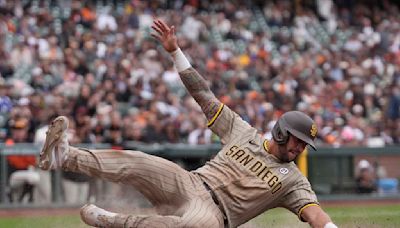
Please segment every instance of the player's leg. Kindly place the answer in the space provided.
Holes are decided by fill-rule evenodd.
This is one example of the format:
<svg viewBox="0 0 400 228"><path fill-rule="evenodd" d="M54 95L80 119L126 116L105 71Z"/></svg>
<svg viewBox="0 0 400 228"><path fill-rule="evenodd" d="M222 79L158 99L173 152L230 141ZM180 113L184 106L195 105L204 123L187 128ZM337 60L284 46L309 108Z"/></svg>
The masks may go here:
<svg viewBox="0 0 400 228"><path fill-rule="evenodd" d="M189 198L181 197L187 192L196 191L191 184L193 178L190 173L174 163L159 157L149 155L139 151L115 150L90 150L71 147L70 146L68 156L63 165L64 170L82 173L93 177L97 177L108 181L125 184L133 186L145 196L154 206L163 205L172 205L175 207Z"/></svg>
<svg viewBox="0 0 400 228"><path fill-rule="evenodd" d="M171 210L175 214L184 213L180 209L181 205L188 200L187 193L197 191L193 187L193 176L187 171L175 164L167 160L136 151L106 150L94 150L80 149L69 146L66 133L68 125L68 119L65 117L57 117L51 124L47 133L46 140L42 151L40 155L40 166L44 169L54 169L62 167L65 170L83 173L90 176L97 177L114 182L124 183L133 186L145 196L156 208L161 214L171 214ZM168 209L162 212L163 207Z"/></svg>
<svg viewBox="0 0 400 228"><path fill-rule="evenodd" d="M220 227L222 223L222 214L212 200L210 195L205 189L199 177L194 175L175 164L164 159L148 155L141 152L129 151L107 150L88 150L71 147L68 144L66 133L68 125L68 119L64 117L58 117L51 124L49 128L44 146L40 156L40 166L44 169L54 169L62 167L66 170L78 172L108 180L133 185L140 191L155 205L159 212L164 208L168 208L162 214L175 216L162 216L158 215L138 216L120 216L115 222L116 227L121 227L121 223L126 226L131 227L159 227L163 224L167 227ZM109 215L101 214L95 218L102 220Z"/></svg>
<svg viewBox="0 0 400 228"><path fill-rule="evenodd" d="M81 219L88 225L95 227L111 227L116 228L120 227L123 228L134 227L138 228L143 227L150 228L155 227L153 228L174 227L179 228L180 218L181 217L175 216L147 215L143 216L135 216L126 214L114 213L103 209L96 206L92 204L87 204L81 208Z"/></svg>
<svg viewBox="0 0 400 228"><path fill-rule="evenodd" d="M192 227L216 227L214 228L224 227L223 216L221 212L212 200L208 192L204 190L194 194L192 200L188 201L185 205L186 212L181 216L141 215L132 215L115 213L107 211L94 205L86 205L81 208L81 217L84 222L90 226L103 227L121 227L154 228L172 227L176 228L185 227L185 228Z"/></svg>

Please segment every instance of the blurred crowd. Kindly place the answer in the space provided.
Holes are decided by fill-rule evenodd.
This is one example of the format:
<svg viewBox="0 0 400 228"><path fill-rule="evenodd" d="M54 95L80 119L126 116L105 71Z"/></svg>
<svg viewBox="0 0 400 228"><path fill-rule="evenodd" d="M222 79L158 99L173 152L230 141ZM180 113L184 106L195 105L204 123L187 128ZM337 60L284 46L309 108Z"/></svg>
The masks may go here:
<svg viewBox="0 0 400 228"><path fill-rule="evenodd" d="M0 140L10 144L18 142L43 142L47 125L56 115L66 115L71 119L72 143L108 143L121 148L126 141L138 141L148 143L180 143L201 144L212 143L218 140L206 127L206 121L200 109L184 88L170 58L149 35L153 18L158 17L177 27L180 45L196 69L210 82L210 86L217 96L267 137L276 119L283 112L294 109L306 112L316 120L319 128L317 144L336 147L344 145L381 146L400 143L400 32L399 6L387 0L372 4L367 1L298 0L262 1L193 0L123 1L101 0L97 1L17 0L13 1L1 0L0 5L0 126Z"/></svg>

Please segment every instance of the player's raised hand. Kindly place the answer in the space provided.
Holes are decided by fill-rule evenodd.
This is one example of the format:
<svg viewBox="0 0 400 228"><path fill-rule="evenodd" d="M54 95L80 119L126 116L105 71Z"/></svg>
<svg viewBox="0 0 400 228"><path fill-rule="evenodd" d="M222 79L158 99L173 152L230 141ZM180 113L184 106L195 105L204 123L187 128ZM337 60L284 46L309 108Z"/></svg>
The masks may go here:
<svg viewBox="0 0 400 228"><path fill-rule="evenodd" d="M173 26L169 27L166 23L159 19L155 19L151 27L154 31L151 34L151 36L158 40L162 45L166 51L171 52L175 51L178 47L177 38L175 34L175 27Z"/></svg>

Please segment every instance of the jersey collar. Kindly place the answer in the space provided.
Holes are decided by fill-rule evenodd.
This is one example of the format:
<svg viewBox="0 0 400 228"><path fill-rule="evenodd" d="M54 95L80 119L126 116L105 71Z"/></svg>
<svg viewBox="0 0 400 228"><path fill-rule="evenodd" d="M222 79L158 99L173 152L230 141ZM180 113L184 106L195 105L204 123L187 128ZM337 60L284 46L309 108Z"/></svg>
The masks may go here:
<svg viewBox="0 0 400 228"><path fill-rule="evenodd" d="M263 143L264 150L268 153L269 153L269 142L266 138Z"/></svg>

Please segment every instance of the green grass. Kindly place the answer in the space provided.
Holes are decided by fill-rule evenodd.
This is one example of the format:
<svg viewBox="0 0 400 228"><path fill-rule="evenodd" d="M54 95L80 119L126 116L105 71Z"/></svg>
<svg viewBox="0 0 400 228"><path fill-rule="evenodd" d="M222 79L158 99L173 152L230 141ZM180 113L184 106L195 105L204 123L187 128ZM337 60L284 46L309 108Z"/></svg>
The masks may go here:
<svg viewBox="0 0 400 228"><path fill-rule="evenodd" d="M324 207L324 210L327 212L338 227L345 228L362 228L376 228L391 228L400 227L400 205L375 206L373 205L363 205L361 206L345 206L341 207L337 206L332 207ZM278 208L267 212L257 217L250 223L252 227L287 227L310 227L305 223L299 222L297 216L286 210Z"/></svg>
<svg viewBox="0 0 400 228"><path fill-rule="evenodd" d="M80 220L79 215L66 215L48 216L42 215L44 216L39 216L33 217L28 215L27 217L0 217L0 227L9 228L67 228L73 228L86 227Z"/></svg>
<svg viewBox="0 0 400 228"><path fill-rule="evenodd" d="M329 214L335 223L341 228L391 228L400 227L400 205L376 206L362 205L364 206L336 206L324 207L325 211ZM28 216L8 217L0 217L0 227L9 228L79 228L88 227L80 221L79 214L74 215L64 215L48 216L44 215L35 217L27 215ZM297 218L297 216L286 210L282 209L273 209L259 216L240 228L275 227L276 228L309 227L308 224L300 222Z"/></svg>
<svg viewBox="0 0 400 228"><path fill-rule="evenodd" d="M58 215L56 216L42 216L34 217L28 216L30 217L12 217L0 218L0 227L9 228L53 228L61 227L64 228L75 228L88 227L82 223L80 219L79 215Z"/></svg>

